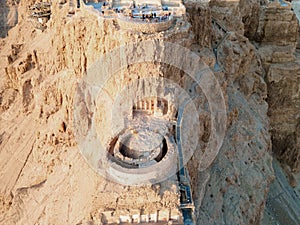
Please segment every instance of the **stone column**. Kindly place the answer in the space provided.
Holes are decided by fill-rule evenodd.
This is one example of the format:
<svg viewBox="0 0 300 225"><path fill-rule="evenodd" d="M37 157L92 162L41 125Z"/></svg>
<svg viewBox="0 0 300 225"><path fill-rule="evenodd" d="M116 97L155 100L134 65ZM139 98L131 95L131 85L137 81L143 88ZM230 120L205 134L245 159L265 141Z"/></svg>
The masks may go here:
<svg viewBox="0 0 300 225"><path fill-rule="evenodd" d="M141 110L142 108L142 100L139 100L138 103L138 108L136 109Z"/></svg>

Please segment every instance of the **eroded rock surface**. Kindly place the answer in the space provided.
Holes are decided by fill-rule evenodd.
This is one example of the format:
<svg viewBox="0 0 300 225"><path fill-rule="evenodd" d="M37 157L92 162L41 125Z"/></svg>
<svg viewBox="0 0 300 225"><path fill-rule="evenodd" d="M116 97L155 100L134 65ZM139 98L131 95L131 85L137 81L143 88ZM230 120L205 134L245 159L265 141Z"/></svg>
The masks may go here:
<svg viewBox="0 0 300 225"><path fill-rule="evenodd" d="M268 93L269 113L271 125L271 130L273 147L273 151L282 162L290 166L291 170L295 172L299 172L299 107L299 67L298 54L295 54L297 44L299 27L296 15L291 9L291 5L283 7L278 3L274 2L267 7L265 7L261 13L257 39L262 42L259 46L259 52L266 75L265 79L268 86ZM296 8L294 11L299 12Z"/></svg>
<svg viewBox="0 0 300 225"><path fill-rule="evenodd" d="M3 38L7 36L8 32L8 30L15 26L18 22L18 5L19 1L11 1L1 0L0 3L0 38Z"/></svg>
<svg viewBox="0 0 300 225"><path fill-rule="evenodd" d="M77 82L101 55L119 46L134 41L150 40L154 42L158 39L173 42L193 50L213 69L216 62L211 44L218 35L211 22L213 17L225 26L229 33L219 47L217 54L220 68L215 73L224 94L227 107L228 122L226 136L219 154L211 167L204 171L199 171L199 154L194 154L188 165L196 208L197 224L264 224L261 222L270 185L274 177L272 166L270 124L273 148L279 157L295 171L299 171L299 91L299 66L294 54L298 32L296 18L290 8L272 7L267 10L266 5L254 0L249 2L243 1L211 1L209 4L197 1L190 1L186 4L189 22L180 21L167 31L148 35L121 29L114 19L104 19L79 8L73 16L68 16L68 4L52 3L53 15L48 23L45 31L35 30L26 19L26 10L29 2L21 1L19 7L19 23L9 32L9 36L1 42L0 79L0 184L0 224L104 224L106 213L127 213L134 208L150 211L162 207L175 207L178 203L176 182L166 182L157 186L134 187L121 186L105 180L91 169L80 154L74 134L73 118L74 98ZM178 69L154 64L144 64L139 67L127 67L121 74L122 80L113 80L110 87L120 87L131 79L137 79L142 70L144 77L158 75L163 76L163 71L169 71L168 75L188 90L191 84ZM202 92L195 100L201 111L202 130L200 139L201 147L205 146L209 136L210 120L207 100ZM256 41L255 45L247 39ZM5 24L2 18L0 25ZM274 36L271 32L279 32ZM268 96L269 109L266 102Z"/></svg>

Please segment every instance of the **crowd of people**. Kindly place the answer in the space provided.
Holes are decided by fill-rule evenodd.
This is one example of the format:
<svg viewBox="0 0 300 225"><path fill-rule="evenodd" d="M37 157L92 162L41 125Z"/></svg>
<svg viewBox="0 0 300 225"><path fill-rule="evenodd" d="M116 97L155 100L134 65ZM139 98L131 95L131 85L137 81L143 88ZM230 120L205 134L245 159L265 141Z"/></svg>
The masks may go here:
<svg viewBox="0 0 300 225"><path fill-rule="evenodd" d="M143 13L140 15L135 15L132 13L128 16L133 19L136 19L148 22L160 22L165 21L169 19L170 19L171 15L171 13L166 14L162 15L158 15L154 12L155 13Z"/></svg>
<svg viewBox="0 0 300 225"><path fill-rule="evenodd" d="M149 6L148 4L138 5L135 4L134 0L130 7L129 7L125 9L120 7L117 7L112 9L110 5L108 2L104 2L102 6L102 14L104 15L105 13L103 9L111 9L116 13L124 16L131 20L141 21L146 22L161 22L166 21L172 18L172 16L171 12L167 11L168 10L167 8L163 8L163 9L156 6Z"/></svg>

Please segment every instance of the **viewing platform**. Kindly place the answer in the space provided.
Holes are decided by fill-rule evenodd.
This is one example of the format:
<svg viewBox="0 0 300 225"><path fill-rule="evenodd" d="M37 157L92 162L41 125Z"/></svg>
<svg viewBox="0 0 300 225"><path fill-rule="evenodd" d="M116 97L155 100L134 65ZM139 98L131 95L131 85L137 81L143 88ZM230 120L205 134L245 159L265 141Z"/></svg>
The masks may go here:
<svg viewBox="0 0 300 225"><path fill-rule="evenodd" d="M118 23L119 25L122 29L138 31L145 33L151 33L160 32L166 30L167 30L172 26L173 22L173 17L167 17L163 19L158 19L160 18L154 19L148 19L150 20L144 19L127 17L120 14L119 14L117 18Z"/></svg>
<svg viewBox="0 0 300 225"><path fill-rule="evenodd" d="M116 19L120 27L125 30L130 30L142 32L147 34L159 32L167 30L171 28L177 18L181 18L186 12L185 6L183 5L181 1L175 0L169 1L153 0L155 1L143 0L137 0L133 1L127 0L109 0L111 1L94 3L90 2L85 2L85 6L94 12L98 13L102 17L109 19Z"/></svg>

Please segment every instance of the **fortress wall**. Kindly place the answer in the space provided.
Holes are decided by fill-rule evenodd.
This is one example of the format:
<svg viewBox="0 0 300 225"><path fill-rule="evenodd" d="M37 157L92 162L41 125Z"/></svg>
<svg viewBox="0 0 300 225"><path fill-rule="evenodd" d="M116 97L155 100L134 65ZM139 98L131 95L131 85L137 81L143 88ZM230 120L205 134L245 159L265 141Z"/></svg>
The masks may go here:
<svg viewBox="0 0 300 225"><path fill-rule="evenodd" d="M122 18L119 17L117 21L121 28L124 29L130 30L139 31L143 33L151 33L160 32L166 30L167 30L172 26L173 22L173 20L171 19L167 21L155 23L139 22L137 22L133 20L131 21L130 19Z"/></svg>

